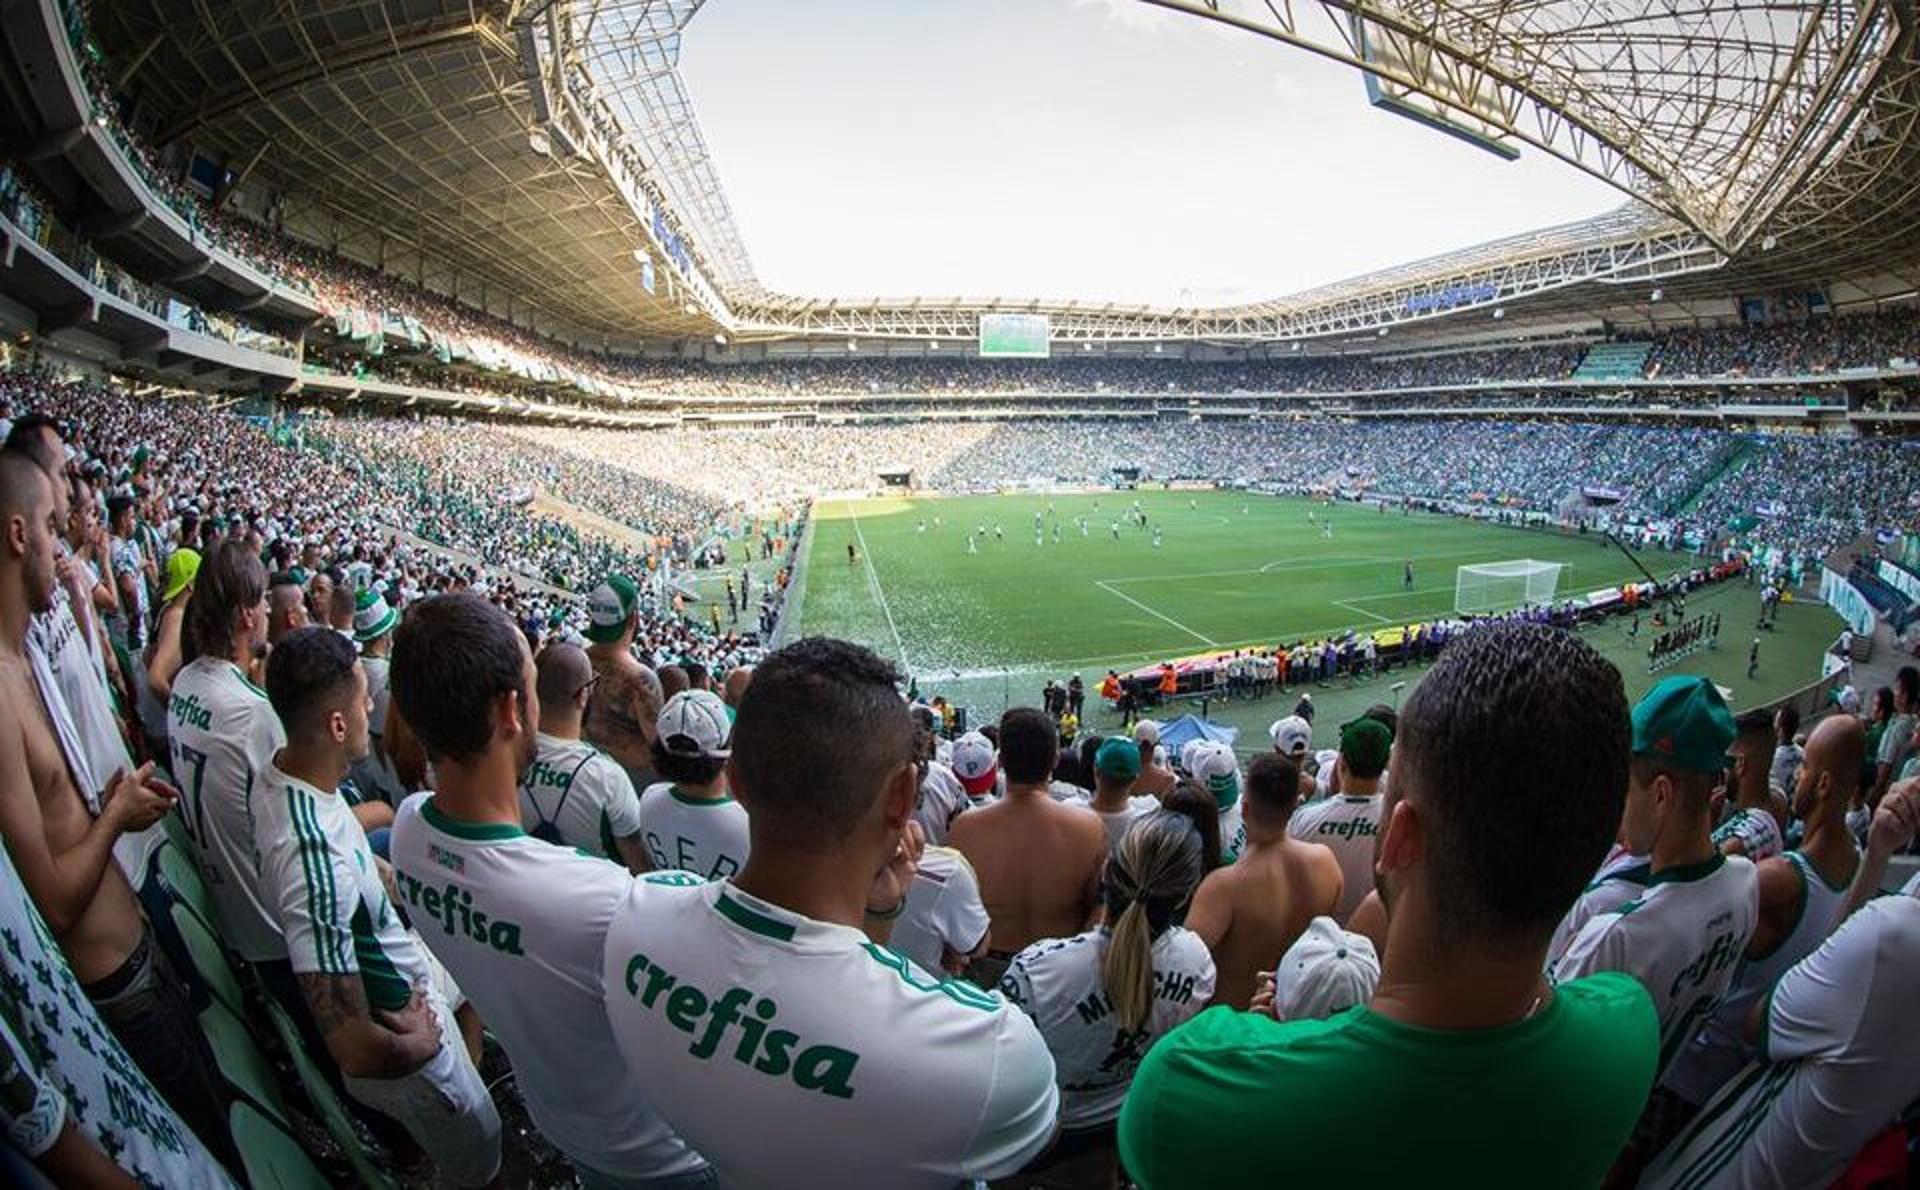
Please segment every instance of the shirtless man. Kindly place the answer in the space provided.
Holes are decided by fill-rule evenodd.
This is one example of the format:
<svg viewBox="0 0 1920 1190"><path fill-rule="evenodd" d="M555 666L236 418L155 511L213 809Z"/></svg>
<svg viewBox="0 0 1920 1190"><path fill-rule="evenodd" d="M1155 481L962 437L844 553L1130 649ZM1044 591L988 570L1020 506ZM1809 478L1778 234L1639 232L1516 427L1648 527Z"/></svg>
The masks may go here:
<svg viewBox="0 0 1920 1190"><path fill-rule="evenodd" d="M1270 970L1315 916L1331 915L1342 897L1343 878L1339 862L1329 847L1290 838L1286 827L1299 798L1299 772L1291 760L1270 752L1257 757L1248 768L1243 798L1247 845L1238 861L1209 873L1198 888L1186 923L1212 951L1218 971L1214 1002L1245 1010L1254 995L1257 972Z"/></svg>
<svg viewBox="0 0 1920 1190"><path fill-rule="evenodd" d="M1082 807L1056 802L1049 795L1049 783L1057 756L1058 740L1053 720L1035 708L1009 709L1000 721L999 758L1007 782L1005 796L959 816L952 824L948 844L961 852L974 868L991 923L993 947L977 974L996 978L1012 956L1037 939L1072 937L1089 927L1098 912L1101 874L1108 852L1108 836L1099 816Z"/></svg>
<svg viewBox="0 0 1920 1190"><path fill-rule="evenodd" d="M153 765L113 772L105 782L98 817L91 815L71 777L36 689L25 649L30 617L50 610L55 594L55 504L51 485L39 465L24 452L0 451L0 832L23 882L102 1019L158 1089L215 1154L237 1169L225 1121L226 1104L184 986L171 970L112 852L120 836L152 826L177 802L179 793L152 776Z"/></svg>
<svg viewBox="0 0 1920 1190"><path fill-rule="evenodd" d="M632 647L639 626L638 589L630 579L614 574L589 595L588 655L596 678L583 729L586 739L613 757L625 769L636 791L656 782L650 750L658 714L665 700L659 677L634 657Z"/></svg>

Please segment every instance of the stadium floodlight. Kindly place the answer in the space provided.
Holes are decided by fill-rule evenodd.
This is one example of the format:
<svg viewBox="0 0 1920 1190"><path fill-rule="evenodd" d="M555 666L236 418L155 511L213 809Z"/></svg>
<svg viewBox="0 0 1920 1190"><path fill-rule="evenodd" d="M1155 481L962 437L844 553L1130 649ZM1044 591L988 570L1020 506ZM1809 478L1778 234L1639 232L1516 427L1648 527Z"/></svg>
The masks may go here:
<svg viewBox="0 0 1920 1190"><path fill-rule="evenodd" d="M846 349L850 352L858 351L858 345L856 340L849 339L846 344Z"/></svg>
<svg viewBox="0 0 1920 1190"><path fill-rule="evenodd" d="M940 345L938 339L928 341L928 351L937 351Z"/></svg>
<svg viewBox="0 0 1920 1190"><path fill-rule="evenodd" d="M1490 614L1546 604L1554 599L1564 564L1527 559L1465 565L1457 568L1455 610L1457 614Z"/></svg>
<svg viewBox="0 0 1920 1190"><path fill-rule="evenodd" d="M551 141L543 128L536 126L529 129L528 142L531 151L541 156L547 156L551 154Z"/></svg>
<svg viewBox="0 0 1920 1190"><path fill-rule="evenodd" d="M1503 319L1505 315L1504 307L1496 307L1493 312L1493 319L1498 320Z"/></svg>
<svg viewBox="0 0 1920 1190"><path fill-rule="evenodd" d="M727 345L728 341L727 337L724 333L716 332L713 337L716 344L723 347Z"/></svg>
<svg viewBox="0 0 1920 1190"><path fill-rule="evenodd" d="M1664 289L1656 287L1650 294L1650 302L1660 302L1664 296Z"/></svg>

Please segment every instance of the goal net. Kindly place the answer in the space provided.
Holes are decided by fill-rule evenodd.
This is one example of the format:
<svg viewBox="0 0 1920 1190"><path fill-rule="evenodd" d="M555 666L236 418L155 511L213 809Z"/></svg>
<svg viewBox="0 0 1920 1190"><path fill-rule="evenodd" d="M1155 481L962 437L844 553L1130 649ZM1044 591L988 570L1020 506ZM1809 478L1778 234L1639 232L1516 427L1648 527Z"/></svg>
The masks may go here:
<svg viewBox="0 0 1920 1190"><path fill-rule="evenodd" d="M1455 611L1460 614L1481 614L1502 612L1552 602L1565 564L1527 559L1459 566L1457 571Z"/></svg>

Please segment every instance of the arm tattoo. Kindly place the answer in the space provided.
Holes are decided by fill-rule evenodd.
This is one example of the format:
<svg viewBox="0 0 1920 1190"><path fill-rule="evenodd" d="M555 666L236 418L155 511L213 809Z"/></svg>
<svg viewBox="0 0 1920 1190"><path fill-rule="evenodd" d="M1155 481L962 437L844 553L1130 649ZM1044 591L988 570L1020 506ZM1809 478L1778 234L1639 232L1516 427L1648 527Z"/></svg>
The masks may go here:
<svg viewBox="0 0 1920 1190"><path fill-rule="evenodd" d="M301 972L296 978L320 1032L324 1035L343 1025L371 1019L371 1015L360 976L336 976Z"/></svg>

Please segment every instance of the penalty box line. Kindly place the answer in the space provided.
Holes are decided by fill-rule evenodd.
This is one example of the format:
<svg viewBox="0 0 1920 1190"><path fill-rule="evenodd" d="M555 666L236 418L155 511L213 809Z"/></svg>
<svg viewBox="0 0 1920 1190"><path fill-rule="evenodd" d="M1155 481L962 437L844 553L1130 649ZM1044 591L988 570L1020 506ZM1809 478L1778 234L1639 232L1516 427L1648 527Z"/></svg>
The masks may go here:
<svg viewBox="0 0 1920 1190"><path fill-rule="evenodd" d="M1194 638L1211 648L1221 648L1217 641L1162 613L1148 605L1108 584L1106 580L1094 580L1094 585L1140 610Z"/></svg>

